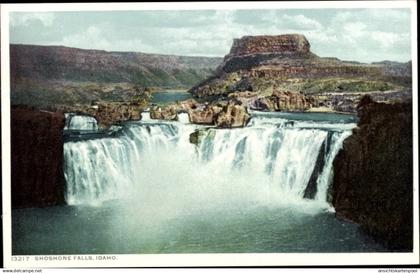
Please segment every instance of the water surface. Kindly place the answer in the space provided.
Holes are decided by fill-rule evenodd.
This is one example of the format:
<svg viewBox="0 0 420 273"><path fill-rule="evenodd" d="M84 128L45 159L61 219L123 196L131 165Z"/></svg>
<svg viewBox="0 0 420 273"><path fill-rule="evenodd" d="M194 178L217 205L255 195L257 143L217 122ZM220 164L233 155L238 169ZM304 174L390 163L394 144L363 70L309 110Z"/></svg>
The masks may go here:
<svg viewBox="0 0 420 273"><path fill-rule="evenodd" d="M157 91L152 93L152 96L151 103L162 104L170 103L172 102L181 101L192 98L193 97L191 93L189 93L185 90L168 90L164 91Z"/></svg>
<svg viewBox="0 0 420 273"><path fill-rule="evenodd" d="M134 211L119 207L125 205L112 203L99 207L68 206L39 209L29 209L13 210L13 254L23 255L46 254L114 254L159 253L249 253L322 252L376 252L385 250L360 231L356 225L338 220L333 213L317 213L303 212L298 209L277 207L256 207L252 209L237 208L220 211L216 210L196 212L178 215L176 213L163 215L159 208L147 211L141 210Z"/></svg>

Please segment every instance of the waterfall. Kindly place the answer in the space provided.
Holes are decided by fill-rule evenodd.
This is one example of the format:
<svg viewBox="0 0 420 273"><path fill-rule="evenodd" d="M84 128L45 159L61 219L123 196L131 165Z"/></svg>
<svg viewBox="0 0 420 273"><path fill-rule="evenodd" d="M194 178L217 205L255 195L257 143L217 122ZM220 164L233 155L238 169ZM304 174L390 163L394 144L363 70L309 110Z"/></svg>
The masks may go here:
<svg viewBox="0 0 420 273"><path fill-rule="evenodd" d="M66 113L65 115L66 121L64 130L98 130L98 125L97 120L93 117L85 115L79 115L72 113Z"/></svg>
<svg viewBox="0 0 420 273"><path fill-rule="evenodd" d="M245 202L305 202L304 196L319 155L323 155L323 164L315 182L316 191L311 201L327 205L327 194L332 173L332 163L345 138L350 135L355 123L305 120L294 120L287 117L274 116L270 117L254 115L248 127L237 129L224 129L208 128L188 123L186 114L181 114L178 122L151 120L147 118L137 122L125 123L118 132L106 137L66 142L64 146L66 188L66 200L68 204L99 204L107 200L129 198L137 200L152 198L188 200L196 198L200 204L215 204L220 202L226 205L227 199ZM201 130L200 142L196 145L189 142L189 136L196 130Z"/></svg>
<svg viewBox="0 0 420 273"><path fill-rule="evenodd" d="M326 162L322 172L319 176L317 180L317 193L315 197L316 201L317 200L323 201L327 199L327 195L328 191L329 183L330 182L333 169L332 166L334 159L339 151L342 147L343 142L347 137L351 135L351 131L345 131L341 133L335 133L332 138L332 142L329 146L331 151L326 155Z"/></svg>
<svg viewBox="0 0 420 273"><path fill-rule="evenodd" d="M189 122L189 118L187 113L179 113L178 116L179 123L180 122L184 124L188 124Z"/></svg>

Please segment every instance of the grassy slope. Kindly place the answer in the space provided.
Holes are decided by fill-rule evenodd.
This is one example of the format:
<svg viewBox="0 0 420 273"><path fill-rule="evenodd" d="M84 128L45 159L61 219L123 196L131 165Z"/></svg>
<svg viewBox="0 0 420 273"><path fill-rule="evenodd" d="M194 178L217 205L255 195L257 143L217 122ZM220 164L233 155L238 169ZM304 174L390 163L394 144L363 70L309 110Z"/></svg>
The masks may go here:
<svg viewBox="0 0 420 273"><path fill-rule="evenodd" d="M101 100L116 101L127 100L131 96L136 94L135 89L155 88L166 89L187 89L212 75L214 70L221 60L220 58L193 57L149 54L130 52L111 52L52 46L11 45L11 83L12 91L11 96L13 104L39 105L89 103L93 100Z"/></svg>

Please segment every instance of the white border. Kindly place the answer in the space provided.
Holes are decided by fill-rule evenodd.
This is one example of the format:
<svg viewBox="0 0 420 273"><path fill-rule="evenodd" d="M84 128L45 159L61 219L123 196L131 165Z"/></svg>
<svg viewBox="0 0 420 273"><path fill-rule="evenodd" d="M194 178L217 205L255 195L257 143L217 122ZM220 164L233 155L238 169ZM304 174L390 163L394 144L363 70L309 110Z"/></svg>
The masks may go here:
<svg viewBox="0 0 420 273"><path fill-rule="evenodd" d="M292 2L229 2L177 3L173 2L161 3L100 3L90 4L84 3L62 4L12 4L1 5L1 88L2 92L1 109L2 127L3 213L4 265L11 268L34 267L128 267L205 266L245 266L330 265L390 265L419 264L419 235L418 164L418 126L417 122L418 112L417 51L417 3L413 1L387 1L309 2ZM26 262L12 261L11 250L11 221L10 160L4 160L10 158L10 102L9 35L9 13L21 11L100 11L123 10L182 10L229 9L274 9L341 8L410 8L412 13L411 22L411 40L413 71L413 123L414 173L414 246L413 253L318 253L298 254L292 253L248 254L150 254L128 255L115 255L117 260L99 261L74 260L69 262L65 261L36 261L36 256L18 256L30 259ZM82 255L78 257L86 257L90 256L94 258L100 255ZM72 259L79 255L70 255ZM56 255L62 257L67 255Z"/></svg>
<svg viewBox="0 0 420 273"><path fill-rule="evenodd" d="M20 4L6 5L8 12L20 11L24 12L45 11L96 11L151 10L205 10L209 9L216 10L255 9L321 9L330 8L343 9L347 8L351 9L360 8L415 8L415 1L403 0L396 0L394 1L305 1L276 1L232 2L227 1L223 2L156 2L134 3L77 3L55 4Z"/></svg>

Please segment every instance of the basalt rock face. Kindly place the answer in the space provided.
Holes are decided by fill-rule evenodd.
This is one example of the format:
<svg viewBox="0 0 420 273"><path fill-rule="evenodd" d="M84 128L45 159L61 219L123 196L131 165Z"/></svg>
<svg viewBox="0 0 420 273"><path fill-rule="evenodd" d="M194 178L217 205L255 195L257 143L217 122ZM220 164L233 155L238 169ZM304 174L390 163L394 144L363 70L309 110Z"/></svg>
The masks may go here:
<svg viewBox="0 0 420 273"><path fill-rule="evenodd" d="M385 244L389 249L397 251L411 251L413 244L412 238L413 232L413 205L413 152L412 109L410 103L403 103L389 104L373 102L369 97L364 97L360 102L358 110L359 119L358 128L354 129L353 135L346 139L341 150L334 161L334 178L332 190L333 202L337 216L359 223L361 227L375 238Z"/></svg>
<svg viewBox="0 0 420 273"><path fill-rule="evenodd" d="M336 58L329 58L319 57L311 52L309 42L303 35L293 34L272 36L247 36L234 40L230 53L226 55L222 63L216 70L216 74L190 89L190 93L199 98L225 97L232 93L239 92L256 92L260 96L268 97L276 90L282 90L292 92L299 92L312 97L329 93L338 93L346 96L359 92L364 94L357 94L357 101L366 93L377 91L399 91L405 88L411 88L411 61L405 64L393 62L382 62L370 64L346 61L342 61ZM354 106L349 108L347 105L336 109L332 105L330 110L343 110L352 112L356 110Z"/></svg>
<svg viewBox="0 0 420 273"><path fill-rule="evenodd" d="M63 164L63 130L65 123L64 113L58 112L49 112L36 110L30 108L16 107L11 109L11 176L12 208L41 207L60 204L64 202L64 177L62 168Z"/></svg>

